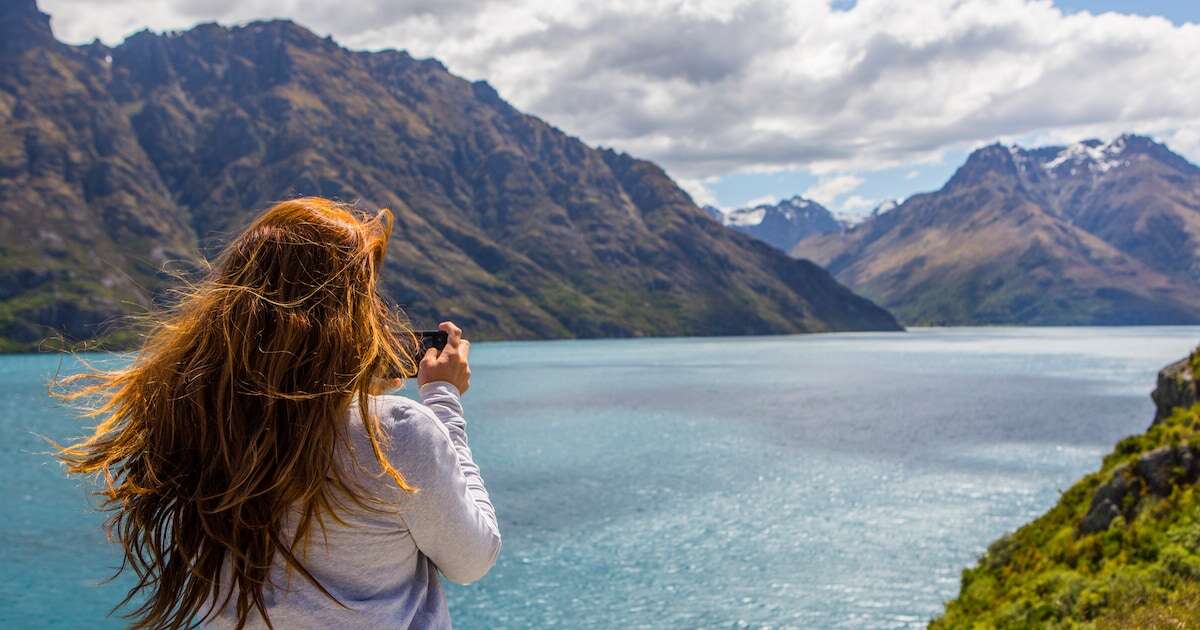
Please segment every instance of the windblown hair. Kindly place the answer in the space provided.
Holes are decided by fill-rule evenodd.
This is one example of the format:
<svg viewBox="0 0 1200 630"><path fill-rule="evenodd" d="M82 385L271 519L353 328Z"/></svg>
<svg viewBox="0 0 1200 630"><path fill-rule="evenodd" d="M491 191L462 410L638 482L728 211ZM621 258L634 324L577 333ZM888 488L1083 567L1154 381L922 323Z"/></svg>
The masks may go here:
<svg viewBox="0 0 1200 630"><path fill-rule="evenodd" d="M379 469L405 491L415 491L385 456L386 436L367 405L374 379L397 368L412 373L412 330L376 291L392 223L387 209L372 217L323 198L301 198L279 203L262 214L225 248L205 278L184 291L175 306L156 321L127 367L113 370L90 369L52 383L52 395L84 405L83 414L100 420L91 437L59 449L58 455L70 473L102 476L102 508L112 512L106 524L109 536L122 544L125 558L117 574L131 568L138 580L117 608L136 603L126 615L134 628L179 628L201 623L231 604L241 628L255 609L270 626L263 595L273 561L279 559L337 602L301 564L302 549L315 523L321 527L350 500L363 507L379 506L336 464L335 449L350 447L345 431L348 410L356 400ZM294 536L282 528L286 518L294 519Z"/></svg>

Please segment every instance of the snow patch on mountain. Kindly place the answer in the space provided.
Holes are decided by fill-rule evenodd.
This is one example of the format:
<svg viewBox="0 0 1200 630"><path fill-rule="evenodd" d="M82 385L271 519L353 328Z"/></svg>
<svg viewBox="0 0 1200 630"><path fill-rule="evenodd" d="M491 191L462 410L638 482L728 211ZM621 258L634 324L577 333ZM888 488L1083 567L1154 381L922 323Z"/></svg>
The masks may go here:
<svg viewBox="0 0 1200 630"><path fill-rule="evenodd" d="M761 225L769 213L776 214L783 219L792 223L802 222L808 220L819 219L824 209L810 200L797 195L774 204L760 204L753 207L736 209L723 212L720 218L723 224L733 227L751 227Z"/></svg>
<svg viewBox="0 0 1200 630"><path fill-rule="evenodd" d="M796 242L809 235L839 232L845 229L845 224L839 221L823 205L797 195L773 204L760 204L753 207L722 211L706 208L710 215L728 227L748 234L784 251L788 251Z"/></svg>
<svg viewBox="0 0 1200 630"><path fill-rule="evenodd" d="M1123 154L1126 147L1126 138L1122 136L1105 143L1094 140L1088 140L1072 144L1064 148L1055 156L1049 160L1042 163L1042 167L1053 174L1056 170L1065 165L1069 166L1073 174L1080 168L1085 168L1098 173L1102 173L1129 164L1128 160L1123 158Z"/></svg>

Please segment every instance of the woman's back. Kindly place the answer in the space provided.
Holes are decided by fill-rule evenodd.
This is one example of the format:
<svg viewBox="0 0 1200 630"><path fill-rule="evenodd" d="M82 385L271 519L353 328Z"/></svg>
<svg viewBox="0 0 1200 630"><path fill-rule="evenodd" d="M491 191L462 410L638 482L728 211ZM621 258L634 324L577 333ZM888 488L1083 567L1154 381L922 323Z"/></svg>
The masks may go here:
<svg viewBox="0 0 1200 630"><path fill-rule="evenodd" d="M357 407L352 407L347 420L348 435L360 468L351 452L342 453L343 468L358 471L354 478L368 492L385 501L385 511L349 510L339 515L343 523L331 521L313 537L302 560L305 567L345 608L338 606L309 582L278 564L272 570L272 586L265 591L268 612L275 627L292 629L357 628L450 628L448 609L438 575L441 570L455 583L469 583L482 577L494 563L501 545L495 514L467 443L464 417L457 388L447 382L429 382L419 389L425 405L397 395L373 397L371 403L391 444L387 455L419 492L410 494L398 489L369 457L371 450ZM235 628L236 617L227 609L210 627ZM255 619L247 627L266 628L260 619Z"/></svg>
<svg viewBox="0 0 1200 630"><path fill-rule="evenodd" d="M301 198L277 204L252 222L223 250L205 279L186 288L177 304L156 321L129 365L115 370L90 370L58 381L60 398L88 402L87 415L100 419L90 436L58 451L69 472L100 476L110 536L122 545L124 564L136 577L125 601L134 628L233 627L272 625L278 628L447 627L449 618L437 573L464 584L482 577L495 560L500 545L494 512L467 443L460 397L469 388L469 343L451 321L439 325L446 345L420 353L418 339L399 312L388 305L377 289L393 224L386 209L371 218L325 198ZM416 373L423 403L377 395L382 388L403 383L391 375Z"/></svg>

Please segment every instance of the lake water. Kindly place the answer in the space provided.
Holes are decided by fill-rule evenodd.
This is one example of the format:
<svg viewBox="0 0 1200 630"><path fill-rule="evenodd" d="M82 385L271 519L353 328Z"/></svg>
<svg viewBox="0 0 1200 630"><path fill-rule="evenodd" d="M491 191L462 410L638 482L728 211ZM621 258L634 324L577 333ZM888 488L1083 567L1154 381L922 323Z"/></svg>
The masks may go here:
<svg viewBox="0 0 1200 630"><path fill-rule="evenodd" d="M476 586L449 588L452 615L459 628L632 628L636 627L921 628L958 589L959 574L995 538L1045 511L1076 478L1093 470L1120 437L1144 430L1153 415L1149 395L1157 369L1200 343L1200 327L927 329L900 334L843 334L785 337L488 343L474 346L474 386L465 399L472 443L500 517L505 546L497 567ZM58 364L57 356L0 356L0 552L0 628L102 628L122 625L103 616L119 598L124 581L99 587L118 559L100 531L102 516L88 510L85 484L64 479L34 432L57 438L79 435L79 424L44 396L44 383Z"/></svg>

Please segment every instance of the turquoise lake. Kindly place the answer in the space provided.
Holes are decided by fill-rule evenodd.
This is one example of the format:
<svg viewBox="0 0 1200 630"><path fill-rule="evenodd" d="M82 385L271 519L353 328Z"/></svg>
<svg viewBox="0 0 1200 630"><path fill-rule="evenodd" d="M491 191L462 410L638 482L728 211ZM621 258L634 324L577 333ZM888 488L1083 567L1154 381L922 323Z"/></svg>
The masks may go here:
<svg viewBox="0 0 1200 630"><path fill-rule="evenodd" d="M471 442L500 517L505 547L496 568L479 584L448 589L452 614L458 628L639 628L745 627L760 628L921 628L958 589L959 574L997 537L1045 511L1076 478L1094 470L1116 441L1149 425L1155 372L1200 343L1200 327L919 329L906 332L773 337L478 343L472 352L473 388L465 397ZM123 593L124 579L101 585L119 560L99 529L104 516L89 509L88 485L64 478L38 434L60 439L80 435L83 425L45 395L45 384L61 360L52 354L0 357L0 628L117 628L123 624L104 615Z"/></svg>

